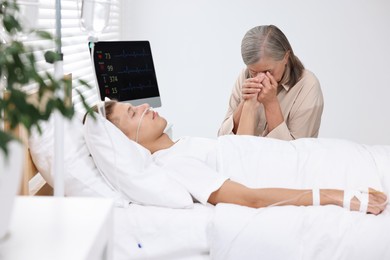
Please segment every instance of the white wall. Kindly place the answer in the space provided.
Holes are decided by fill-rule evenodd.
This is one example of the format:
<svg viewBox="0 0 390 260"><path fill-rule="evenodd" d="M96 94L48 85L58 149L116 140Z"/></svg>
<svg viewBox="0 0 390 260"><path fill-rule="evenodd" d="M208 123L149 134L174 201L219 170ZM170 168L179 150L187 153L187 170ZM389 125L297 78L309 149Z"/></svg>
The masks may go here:
<svg viewBox="0 0 390 260"><path fill-rule="evenodd" d="M325 101L325 105L320 133L321 137L344 138L368 144L390 144L390 19L390 0L330 0L324 1L302 0L298 1L284 0L265 1L257 0L124 0L123 16L124 22L123 40L149 40L151 43L163 105L158 111L174 124L174 138L187 135L210 137L215 137L227 109L229 96L234 82L239 71L244 66L240 54L240 42L246 31L255 26L265 24L275 24L286 34L296 54L308 69L314 72L321 82Z"/></svg>

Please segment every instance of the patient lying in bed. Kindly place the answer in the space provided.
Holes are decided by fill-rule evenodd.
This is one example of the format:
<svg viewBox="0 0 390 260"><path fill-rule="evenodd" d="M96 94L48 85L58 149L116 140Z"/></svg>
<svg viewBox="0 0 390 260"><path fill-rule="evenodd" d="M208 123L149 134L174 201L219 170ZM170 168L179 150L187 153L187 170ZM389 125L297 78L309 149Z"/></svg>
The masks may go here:
<svg viewBox="0 0 390 260"><path fill-rule="evenodd" d="M175 190L184 191L188 193L184 200L179 202L178 207L189 206L188 199L193 199L204 204L231 203L256 208L287 205L303 206L320 205L335 205L344 207L351 210L379 214L385 209L387 202L387 197L383 192L377 191L382 188L377 185L376 189L365 187L365 191L336 189L329 187L323 188L319 185L305 189L289 188L249 187L250 183L241 184L233 179L231 174L226 174L223 168L218 161L219 146L216 140L200 138L184 138L176 142L163 132L166 126L166 120L161 117L146 104L135 107L127 103L121 103L114 101L106 101L105 105L106 117L128 138L119 145L124 146L126 142L135 147L136 152L132 150L128 153L129 160L135 157L135 153L141 154L140 159L132 164L140 172L152 173L161 178L162 175L167 176L175 183ZM123 192L131 201L142 204L149 204L150 195L147 199L137 197L134 192L147 186L147 174L135 174L135 178L139 178L140 185L134 185L129 188L126 183L130 180L125 178L126 173L122 174L116 165L107 169L101 166L101 171L112 185ZM89 132L87 126L87 144L98 167L105 158L95 154L88 137ZM221 138L240 138L245 139L259 137L238 136ZM97 120L104 124L104 119L98 116ZM244 164L251 165L253 161L247 160ZM87 121L92 123L93 119L88 116ZM262 172L261 164L257 171ZM159 185L164 185L165 178ZM114 161L117 155L114 150ZM155 201L150 204L161 204ZM170 196L165 193L160 196ZM172 194L173 200L177 194ZM118 160L115 165L122 162ZM97 126L89 127L90 130ZM161 206L166 206L162 201ZM163 174L155 174L162 171ZM150 187L158 189L162 187Z"/></svg>

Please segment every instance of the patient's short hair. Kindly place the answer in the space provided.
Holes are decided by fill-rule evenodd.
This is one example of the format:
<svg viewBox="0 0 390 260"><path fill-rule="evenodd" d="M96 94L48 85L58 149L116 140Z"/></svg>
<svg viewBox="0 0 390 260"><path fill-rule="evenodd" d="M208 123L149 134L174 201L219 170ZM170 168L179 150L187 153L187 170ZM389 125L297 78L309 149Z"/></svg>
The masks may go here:
<svg viewBox="0 0 390 260"><path fill-rule="evenodd" d="M104 101L105 111L106 116L107 120L111 121L113 120L111 116L112 116L113 110L114 105L119 101L115 100L106 100L108 101ZM92 112L94 112L98 113L98 105L96 104L91 108L92 110ZM90 112L88 112L84 115L83 120L83 124L85 123L86 117Z"/></svg>

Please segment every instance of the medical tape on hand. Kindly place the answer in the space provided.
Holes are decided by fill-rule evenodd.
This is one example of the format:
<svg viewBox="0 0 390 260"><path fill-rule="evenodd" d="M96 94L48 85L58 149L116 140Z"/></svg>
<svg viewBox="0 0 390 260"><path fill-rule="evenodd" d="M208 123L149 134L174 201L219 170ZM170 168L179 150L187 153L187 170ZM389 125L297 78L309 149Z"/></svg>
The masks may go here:
<svg viewBox="0 0 390 260"><path fill-rule="evenodd" d="M349 210L350 210L351 201L355 196L360 203L360 206L359 211L365 213L367 212L368 206L369 196L369 192L364 192L356 190L345 190L344 193L343 203L343 207Z"/></svg>
<svg viewBox="0 0 390 260"><path fill-rule="evenodd" d="M313 206L320 206L320 189L316 188L315 188L313 189L312 190L312 194Z"/></svg>

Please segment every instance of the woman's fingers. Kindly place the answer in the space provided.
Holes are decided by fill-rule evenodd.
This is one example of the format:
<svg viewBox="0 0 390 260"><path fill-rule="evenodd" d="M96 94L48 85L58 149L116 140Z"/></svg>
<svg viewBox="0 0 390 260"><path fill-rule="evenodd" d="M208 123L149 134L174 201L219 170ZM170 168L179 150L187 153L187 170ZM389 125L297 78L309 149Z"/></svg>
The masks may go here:
<svg viewBox="0 0 390 260"><path fill-rule="evenodd" d="M278 84L274 78L268 71L267 73L262 73L254 78L250 78L246 80L242 87L242 96L245 100L253 98L257 94L257 100L261 103L266 104L275 100L277 95L277 88Z"/></svg>
<svg viewBox="0 0 390 260"><path fill-rule="evenodd" d="M275 79L270 72L269 73L267 70L266 75L270 81L271 85L277 87L278 85L277 81Z"/></svg>
<svg viewBox="0 0 390 260"><path fill-rule="evenodd" d="M241 89L243 99L245 100L257 97L258 93L261 92L262 85L257 78L251 78L246 80L242 87L242 91Z"/></svg>
<svg viewBox="0 0 390 260"><path fill-rule="evenodd" d="M245 81L242 87L242 91L256 90L258 91L261 87L261 82L256 78L250 78Z"/></svg>
<svg viewBox="0 0 390 260"><path fill-rule="evenodd" d="M258 83L258 86L247 86L242 88L242 94L252 94L259 93L261 91L261 87Z"/></svg>
<svg viewBox="0 0 390 260"><path fill-rule="evenodd" d="M265 105L270 102L274 102L277 97L277 85L273 85L271 79L267 77L265 77L263 81L261 83L263 87L258 97L258 101L264 104Z"/></svg>

